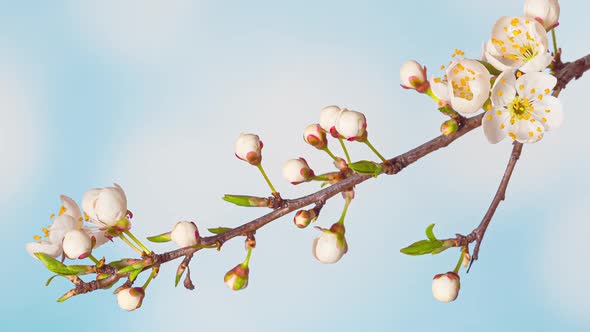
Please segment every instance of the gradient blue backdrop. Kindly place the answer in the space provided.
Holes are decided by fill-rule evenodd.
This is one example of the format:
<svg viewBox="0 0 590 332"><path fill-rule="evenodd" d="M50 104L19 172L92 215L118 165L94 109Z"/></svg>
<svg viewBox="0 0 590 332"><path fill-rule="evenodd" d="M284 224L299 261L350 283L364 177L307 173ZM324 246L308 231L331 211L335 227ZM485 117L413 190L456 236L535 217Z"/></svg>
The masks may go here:
<svg viewBox="0 0 590 332"><path fill-rule="evenodd" d="M520 1L190 1L178 0L34 1L0 2L0 208L3 224L0 318L5 331L77 331L191 329L206 331L389 331L476 330L586 331L590 330L587 239L590 212L587 97L590 77L570 84L561 97L566 115L565 125L533 146L526 145L507 194L485 238L479 261L468 275L463 274L460 298L452 304L440 304L431 297L431 276L452 269L458 255L450 252L434 257L406 257L397 251L407 243L422 238L425 226L433 222L440 237L469 232L481 219L497 186L512 147L508 141L491 146L478 129L443 151L432 154L396 176L372 180L359 187L347 220L349 252L337 265L320 265L310 255L310 243L318 231L296 229L288 216L260 231L251 266L251 281L246 291L230 292L221 280L226 271L244 258L242 241L227 243L222 252L199 253L191 265L196 291L173 287L174 264L167 264L151 285L141 311L121 312L111 291L100 291L59 304L54 301L71 287L68 282L57 278L50 287L43 286L50 273L24 251L24 246L50 222L49 215L58 211L60 193L80 200L84 190L117 182L125 188L134 217L134 232L142 237L166 231L178 220L196 220L201 227L234 226L258 216L262 211L229 206L219 198L225 193L266 195L267 188L255 169L233 157L233 142L240 132L257 132L264 140L264 165L284 197L295 197L318 188L313 183L292 187L280 177L281 161L303 155L318 172L330 170L329 159L301 141L302 127L317 121L320 108L334 103L366 113L372 142L387 156L397 155L437 135L442 117L428 99L399 88L398 67L413 57L426 64L434 75L456 47L476 59L497 17L522 14ZM567 61L588 54L588 1L563 1L558 38ZM317 224L327 226L337 219L343 202L334 198L325 208ZM116 258L135 254L119 242L98 249L95 255ZM373 157L366 149L356 145L351 148L354 159ZM152 245L156 251L171 249L173 245Z"/></svg>

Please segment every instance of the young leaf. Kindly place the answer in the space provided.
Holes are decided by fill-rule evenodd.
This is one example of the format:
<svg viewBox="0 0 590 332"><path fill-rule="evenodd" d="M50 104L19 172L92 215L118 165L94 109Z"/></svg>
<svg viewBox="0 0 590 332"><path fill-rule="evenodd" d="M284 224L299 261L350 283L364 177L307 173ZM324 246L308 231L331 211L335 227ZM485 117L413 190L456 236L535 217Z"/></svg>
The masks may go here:
<svg viewBox="0 0 590 332"><path fill-rule="evenodd" d="M244 195L234 195L226 194L222 199L228 202L239 206L250 207L267 207L269 203L268 198L250 196Z"/></svg>
<svg viewBox="0 0 590 332"><path fill-rule="evenodd" d="M137 270L141 271L144 267L144 262L142 261L138 261L138 262L123 268L118 270L117 273L121 274L129 272L134 272Z"/></svg>
<svg viewBox="0 0 590 332"><path fill-rule="evenodd" d="M133 271L129 274L129 280L132 282L134 282L137 277L142 271L142 269L138 269Z"/></svg>
<svg viewBox="0 0 590 332"><path fill-rule="evenodd" d="M224 227L219 227L215 228L208 228L209 232L210 232L217 235L224 233L230 230L232 230L232 228Z"/></svg>
<svg viewBox="0 0 590 332"><path fill-rule="evenodd" d="M432 253L436 249L442 247L443 243L442 241L422 240L414 243L407 247L401 249L400 252L409 255L422 255Z"/></svg>
<svg viewBox="0 0 590 332"><path fill-rule="evenodd" d="M53 272L60 275L71 275L76 274L71 272L66 265L51 257L43 253L39 252L34 254L46 267L49 271Z"/></svg>
<svg viewBox="0 0 590 332"><path fill-rule="evenodd" d="M152 242L160 243L167 242L171 241L171 232L166 232L168 233L164 233L157 235L149 237L146 239Z"/></svg>
<svg viewBox="0 0 590 332"><path fill-rule="evenodd" d="M380 174L382 172L383 168L380 164L370 161L365 160L361 160L356 162L349 165L350 168L357 173L362 174L364 174L376 176Z"/></svg>
<svg viewBox="0 0 590 332"><path fill-rule="evenodd" d="M430 224L426 229L426 235L428 239L432 241L436 241L438 240L434 234L433 231L433 227L434 229L435 224Z"/></svg>

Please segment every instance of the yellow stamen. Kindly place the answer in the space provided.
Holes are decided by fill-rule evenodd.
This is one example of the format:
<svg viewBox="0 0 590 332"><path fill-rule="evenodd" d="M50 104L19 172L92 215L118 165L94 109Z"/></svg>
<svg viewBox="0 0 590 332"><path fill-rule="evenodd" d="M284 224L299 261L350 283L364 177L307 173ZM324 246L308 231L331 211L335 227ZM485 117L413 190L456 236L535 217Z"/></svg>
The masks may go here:
<svg viewBox="0 0 590 332"><path fill-rule="evenodd" d="M37 235L36 235L32 238L36 241L40 241L41 240L41 236Z"/></svg>
<svg viewBox="0 0 590 332"><path fill-rule="evenodd" d="M58 213L59 216L63 215L67 210L63 204L60 208L59 212Z"/></svg>

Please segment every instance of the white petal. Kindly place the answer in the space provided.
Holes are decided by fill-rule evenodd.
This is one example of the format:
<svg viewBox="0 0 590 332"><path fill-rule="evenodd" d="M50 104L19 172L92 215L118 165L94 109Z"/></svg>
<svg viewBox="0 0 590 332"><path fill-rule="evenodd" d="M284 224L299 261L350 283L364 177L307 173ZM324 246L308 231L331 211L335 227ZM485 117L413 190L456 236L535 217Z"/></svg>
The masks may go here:
<svg viewBox="0 0 590 332"><path fill-rule="evenodd" d="M532 118L529 120L516 120L513 125L508 122L507 127L510 135L514 135L516 140L522 143L532 143L536 142L542 138L544 134L544 129L541 123Z"/></svg>
<svg viewBox="0 0 590 332"><path fill-rule="evenodd" d="M435 78L431 78L430 83L431 89L435 96L437 96L440 100L448 102L450 101L449 90L448 85L447 83L439 82L435 82Z"/></svg>
<svg viewBox="0 0 590 332"><path fill-rule="evenodd" d="M492 89L491 95L491 99L493 107L498 108L506 106L515 98L516 94L516 90L515 85L516 79L513 70L509 70L501 73L497 78Z"/></svg>
<svg viewBox="0 0 590 332"><path fill-rule="evenodd" d="M95 204L95 210L98 220L104 223L108 226L112 225L122 218L126 216L127 212L127 204L125 195L121 193L121 191L116 188L109 187L102 189Z"/></svg>
<svg viewBox="0 0 590 332"><path fill-rule="evenodd" d="M84 193L82 203L83 211L88 215L90 219L94 220L98 220L97 215L96 217L95 207L96 201L101 191L101 189L96 188L94 189L88 190L88 191Z"/></svg>
<svg viewBox="0 0 590 332"><path fill-rule="evenodd" d="M520 63L516 61L510 59L506 59L499 55L496 56L488 52L486 52L486 58L489 63L493 66L500 71L504 71L513 70L519 67Z"/></svg>
<svg viewBox="0 0 590 332"><path fill-rule="evenodd" d="M61 246L65 234L72 230L78 229L79 222L69 215L65 214L59 216L55 219L53 223L50 227L49 241L54 244Z"/></svg>
<svg viewBox="0 0 590 332"><path fill-rule="evenodd" d="M544 52L537 55L518 69L522 71L522 72L527 73L536 72L544 70L553 60L552 56Z"/></svg>
<svg viewBox="0 0 590 332"><path fill-rule="evenodd" d="M37 259L37 257L33 254L39 252L44 253L54 258L58 257L62 252L61 246L48 242L44 241L40 243L36 242L28 243L25 248L28 253L34 258Z"/></svg>
<svg viewBox="0 0 590 332"><path fill-rule="evenodd" d="M552 75L541 72L532 72L523 75L515 81L518 88L518 94L532 101L532 100L539 99L538 96L543 94L543 98L548 95L555 86L558 80Z"/></svg>
<svg viewBox="0 0 590 332"><path fill-rule="evenodd" d="M563 121L563 116L562 107L560 102L557 97L549 96L545 96L542 101L537 102L534 104L535 110L533 114L537 121L540 121L544 127L546 131L554 130L560 127Z"/></svg>
<svg viewBox="0 0 590 332"><path fill-rule="evenodd" d="M312 246L312 252L315 258L320 262L324 264L331 264L335 263L340 260L346 251L345 248L339 247L337 237L334 233L327 232L323 232L320 236L313 241Z"/></svg>
<svg viewBox="0 0 590 332"><path fill-rule="evenodd" d="M483 130L486 137L491 144L495 144L499 142L504 139L507 135L507 131L506 124L509 116L509 112L504 109L497 109L486 112L482 121Z"/></svg>
<svg viewBox="0 0 590 332"><path fill-rule="evenodd" d="M79 224L82 225L81 214L79 207L76 202L69 197L61 194L60 198L64 207L65 207L65 214L69 215L75 219L77 221L79 221Z"/></svg>

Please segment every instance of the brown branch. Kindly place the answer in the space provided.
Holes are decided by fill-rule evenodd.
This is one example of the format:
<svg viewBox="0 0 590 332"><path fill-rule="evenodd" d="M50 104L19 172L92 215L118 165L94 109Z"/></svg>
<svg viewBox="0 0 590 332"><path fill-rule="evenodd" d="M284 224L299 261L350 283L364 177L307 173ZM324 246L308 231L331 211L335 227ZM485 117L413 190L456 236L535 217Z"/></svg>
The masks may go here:
<svg viewBox="0 0 590 332"><path fill-rule="evenodd" d="M359 184L373 177L372 176L347 172L344 179L337 183L311 194L295 199L289 199L275 198L274 211L221 234L202 238L201 242L202 246L216 246L220 248L226 241L239 236L248 236L273 221L291 212L314 203L322 205L330 198ZM415 148L388 160L383 163L384 173L392 175L398 173L413 163L425 156L449 145L456 140L481 125L484 113L470 118L460 118L461 126L458 131L448 136L441 135ZM458 234L456 238L446 239L453 242L455 247L467 247L470 243L477 241L472 261L477 259L479 248L486 231L499 204L505 197L507 187L514 168L522 150L522 143L515 142L504 176L488 210L480 224L469 235L465 236ZM554 74L559 81L552 95L556 96L571 80L580 78L584 72L590 69L590 54L573 62L563 63L559 62ZM77 278L71 280L75 285L74 289L67 293L71 296L109 287L121 278L128 277L128 274L118 274L114 271L109 271L110 276L104 279L92 281L86 283ZM182 248L160 254L152 254L142 257L146 264L143 270L151 269L165 263L184 256L185 260L203 247L199 248Z"/></svg>

